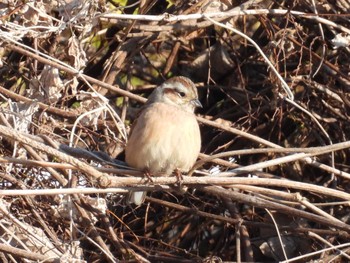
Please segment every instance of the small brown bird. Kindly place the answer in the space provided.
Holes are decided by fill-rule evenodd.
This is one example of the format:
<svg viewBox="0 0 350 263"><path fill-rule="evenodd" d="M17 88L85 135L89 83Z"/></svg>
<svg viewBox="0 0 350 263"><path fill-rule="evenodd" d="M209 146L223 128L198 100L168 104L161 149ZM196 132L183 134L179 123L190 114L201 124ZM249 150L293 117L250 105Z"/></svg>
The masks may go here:
<svg viewBox="0 0 350 263"><path fill-rule="evenodd" d="M130 136L126 146L125 154L127 164L132 167L143 171L151 176L170 176L175 170L181 172L188 172L194 164L200 151L201 141L199 126L194 114L195 107L202 107L198 97L197 89L192 81L185 77L179 76L171 78L155 89L149 97L147 102L142 108L138 117L132 127ZM132 192L129 199L129 203L141 204L145 197L146 192Z"/></svg>

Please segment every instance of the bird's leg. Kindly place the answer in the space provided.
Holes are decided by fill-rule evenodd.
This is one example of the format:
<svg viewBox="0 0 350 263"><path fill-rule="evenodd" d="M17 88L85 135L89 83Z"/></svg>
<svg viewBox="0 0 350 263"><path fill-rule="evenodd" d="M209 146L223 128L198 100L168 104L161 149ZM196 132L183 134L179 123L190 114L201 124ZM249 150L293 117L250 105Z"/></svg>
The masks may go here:
<svg viewBox="0 0 350 263"><path fill-rule="evenodd" d="M147 168L144 172L144 177L146 177L147 178L149 182L153 182L153 179L151 178L152 174L150 173L148 169Z"/></svg>
<svg viewBox="0 0 350 263"><path fill-rule="evenodd" d="M180 170L179 169L175 169L175 175L177 178L178 187L179 193L182 193L183 194L187 192L188 187L182 185L183 181L183 176Z"/></svg>
<svg viewBox="0 0 350 263"><path fill-rule="evenodd" d="M174 172L175 172L175 176L177 177L179 186L181 186L183 180L183 176L180 170L176 168Z"/></svg>

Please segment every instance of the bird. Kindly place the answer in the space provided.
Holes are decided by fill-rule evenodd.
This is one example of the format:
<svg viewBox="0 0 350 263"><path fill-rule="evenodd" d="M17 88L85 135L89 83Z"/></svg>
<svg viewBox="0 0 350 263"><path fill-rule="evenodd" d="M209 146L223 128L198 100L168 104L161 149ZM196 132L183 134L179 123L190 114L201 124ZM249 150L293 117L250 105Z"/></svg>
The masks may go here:
<svg viewBox="0 0 350 263"><path fill-rule="evenodd" d="M197 160L201 146L201 140L200 129L194 111L202 106L198 98L198 92L196 86L189 78L182 76L176 76L167 80L153 90L144 106L140 109L139 113L130 130L129 139L126 144L125 151L125 161L131 167L143 171L147 177L158 176L170 176L175 172L177 176L183 172L188 172ZM147 192L135 191L130 193L127 202L129 204L141 205L145 198Z"/></svg>

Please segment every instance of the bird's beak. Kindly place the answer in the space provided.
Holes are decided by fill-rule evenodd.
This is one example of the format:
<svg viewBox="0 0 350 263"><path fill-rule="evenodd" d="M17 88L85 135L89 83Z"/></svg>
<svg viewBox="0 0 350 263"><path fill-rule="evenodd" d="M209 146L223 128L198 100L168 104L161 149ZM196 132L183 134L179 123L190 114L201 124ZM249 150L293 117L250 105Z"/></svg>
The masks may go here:
<svg viewBox="0 0 350 263"><path fill-rule="evenodd" d="M195 99L190 102L196 107L202 108L203 107L201 103L198 99Z"/></svg>

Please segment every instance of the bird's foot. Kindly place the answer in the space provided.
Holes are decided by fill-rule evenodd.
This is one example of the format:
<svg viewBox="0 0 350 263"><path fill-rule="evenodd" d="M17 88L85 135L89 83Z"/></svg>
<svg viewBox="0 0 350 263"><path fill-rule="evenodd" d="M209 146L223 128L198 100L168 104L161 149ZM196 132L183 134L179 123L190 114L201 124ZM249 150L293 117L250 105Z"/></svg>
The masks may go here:
<svg viewBox="0 0 350 263"><path fill-rule="evenodd" d="M183 176L180 170L179 169L175 169L174 173L175 171L175 175L177 178L178 182L177 182L179 186L181 186L183 181Z"/></svg>
<svg viewBox="0 0 350 263"><path fill-rule="evenodd" d="M144 177L146 177L148 181L149 182L153 182L153 180L151 176L153 175L147 170L145 171L144 172Z"/></svg>

